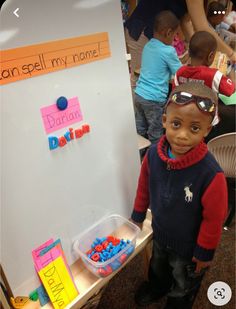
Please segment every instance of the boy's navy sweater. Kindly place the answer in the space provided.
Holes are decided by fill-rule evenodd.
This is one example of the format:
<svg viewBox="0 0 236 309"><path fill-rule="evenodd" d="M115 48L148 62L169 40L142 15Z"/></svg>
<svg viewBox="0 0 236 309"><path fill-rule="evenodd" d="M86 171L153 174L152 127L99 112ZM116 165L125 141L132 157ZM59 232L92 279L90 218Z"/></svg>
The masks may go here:
<svg viewBox="0 0 236 309"><path fill-rule="evenodd" d="M208 151L206 143L202 142L188 153L177 159L170 159L167 154L169 145L164 135L158 145L151 146L142 164L132 218L135 222L143 222L146 216L146 212L149 205L152 212L152 224L154 236L160 243L173 249L181 256L188 259L194 257L203 261L211 261L220 239L222 227L227 210L227 187L225 178L223 172L214 158Z"/></svg>

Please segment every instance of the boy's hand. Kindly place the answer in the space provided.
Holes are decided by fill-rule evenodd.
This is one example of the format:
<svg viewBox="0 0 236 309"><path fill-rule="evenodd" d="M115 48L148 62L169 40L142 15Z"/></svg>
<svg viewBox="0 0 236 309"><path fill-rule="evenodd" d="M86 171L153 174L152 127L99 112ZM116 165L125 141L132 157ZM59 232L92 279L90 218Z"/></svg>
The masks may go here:
<svg viewBox="0 0 236 309"><path fill-rule="evenodd" d="M138 222L135 221L130 218L129 220L136 225L142 230L143 226L143 221L142 223Z"/></svg>
<svg viewBox="0 0 236 309"><path fill-rule="evenodd" d="M235 73L235 69L232 67L231 66L231 70L227 76L228 77L229 77L235 85L236 82Z"/></svg>
<svg viewBox="0 0 236 309"><path fill-rule="evenodd" d="M200 273L201 271L202 270L209 267L211 263L210 261L201 261L197 259L194 257L193 256L192 261L196 263L196 267L195 271L196 273Z"/></svg>

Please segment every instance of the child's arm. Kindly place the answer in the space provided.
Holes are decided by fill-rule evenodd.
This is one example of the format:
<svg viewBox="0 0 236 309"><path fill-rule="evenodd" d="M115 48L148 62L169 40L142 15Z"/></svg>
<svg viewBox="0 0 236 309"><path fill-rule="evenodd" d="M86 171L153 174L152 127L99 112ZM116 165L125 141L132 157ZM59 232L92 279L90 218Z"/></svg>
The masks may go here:
<svg viewBox="0 0 236 309"><path fill-rule="evenodd" d="M176 72L172 81L172 90L176 87L180 85L179 80L179 79L181 76L183 80L183 78L182 74L184 74L186 66L184 64L183 66L179 68ZM185 77L186 81L187 83L187 80Z"/></svg>
<svg viewBox="0 0 236 309"><path fill-rule="evenodd" d="M141 168L136 195L133 211L131 217L132 221L135 223L140 224L145 220L146 214L149 204L149 184L148 186L149 180L149 172L147 154L146 154L143 160Z"/></svg>
<svg viewBox="0 0 236 309"><path fill-rule="evenodd" d="M182 66L182 64L179 59L175 50L173 46L170 51L168 56L167 57L167 64L169 68L170 72L172 76L175 75L176 71Z"/></svg>
<svg viewBox="0 0 236 309"><path fill-rule="evenodd" d="M224 95L227 96L231 96L235 91L235 86L234 81L229 77L233 75L230 73L232 75L226 76L222 75L221 80L220 78L219 89L219 93Z"/></svg>
<svg viewBox="0 0 236 309"><path fill-rule="evenodd" d="M236 68L235 64L231 66L231 70L230 71L227 75L232 81L235 86L236 80L235 76L236 72Z"/></svg>
<svg viewBox="0 0 236 309"><path fill-rule="evenodd" d="M202 220L197 240L197 244L194 251L194 259L205 263L211 261L213 258L215 250L220 240L223 223L225 219L227 212L228 205L227 186L225 177L223 173L219 171L206 189L203 195L201 200L203 208L202 215Z"/></svg>
<svg viewBox="0 0 236 309"><path fill-rule="evenodd" d="M195 272L198 273L199 273L203 271L210 266L211 262L212 261L207 261L207 262L199 260L194 257L193 257L192 261L196 263L196 267Z"/></svg>

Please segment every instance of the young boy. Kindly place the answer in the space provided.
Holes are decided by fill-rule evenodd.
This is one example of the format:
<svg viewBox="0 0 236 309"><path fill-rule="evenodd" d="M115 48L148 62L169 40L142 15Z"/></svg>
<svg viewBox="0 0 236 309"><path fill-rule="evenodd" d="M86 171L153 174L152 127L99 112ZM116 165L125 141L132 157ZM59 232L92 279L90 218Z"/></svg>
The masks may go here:
<svg viewBox="0 0 236 309"><path fill-rule="evenodd" d="M172 75L174 75L181 65L176 52L173 46L171 46L175 33L179 25L179 21L173 13L169 11L163 11L155 17L154 36L145 46L143 50L140 74L135 91L135 115L137 131L142 136L147 137L153 144L161 137L163 130L161 120L163 109L167 99L169 88L169 81Z"/></svg>
<svg viewBox="0 0 236 309"><path fill-rule="evenodd" d="M213 62L215 55L217 47L217 43L215 38L209 33L205 31L200 31L195 33L192 37L190 41L189 48L189 54L191 58L190 64L183 66L176 72L172 86L174 87L186 82L193 81L204 84L212 89L216 94L220 93L227 96L231 96L234 92L235 88L234 84L231 79L223 75L219 70L209 67Z"/></svg>
<svg viewBox="0 0 236 309"><path fill-rule="evenodd" d="M141 227L146 215L149 205L152 212L153 246L152 256L149 267L148 282L144 282L136 293L135 298L137 304L145 306L156 301L161 297L167 294L168 298L165 309L191 309L204 274L213 258L215 250L220 240L222 227L227 210L227 190L226 181L222 170L214 158L208 151L207 146L203 140L211 130L213 120L216 116L217 104L217 98L211 89L199 83L187 83L177 87L173 90L167 103L163 117L163 125L166 130L166 135L162 136L158 144L150 147L143 161L132 216L132 221Z"/></svg>
<svg viewBox="0 0 236 309"><path fill-rule="evenodd" d="M219 29L223 27L224 29L228 30L228 29L230 26L228 24L224 23L223 22L225 16L226 10L225 6L221 3L217 1L213 1L208 5L207 12L207 19L209 23L209 24L215 31L219 33Z"/></svg>

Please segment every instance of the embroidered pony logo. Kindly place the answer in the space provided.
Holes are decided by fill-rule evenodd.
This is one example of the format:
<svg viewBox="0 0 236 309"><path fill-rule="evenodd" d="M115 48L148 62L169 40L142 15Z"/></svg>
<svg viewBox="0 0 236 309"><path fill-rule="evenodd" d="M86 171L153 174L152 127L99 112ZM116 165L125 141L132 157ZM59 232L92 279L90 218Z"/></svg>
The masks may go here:
<svg viewBox="0 0 236 309"><path fill-rule="evenodd" d="M189 203L190 202L192 201L193 195L193 194L190 190L191 183L189 186L185 186L184 188L185 194L185 201Z"/></svg>

